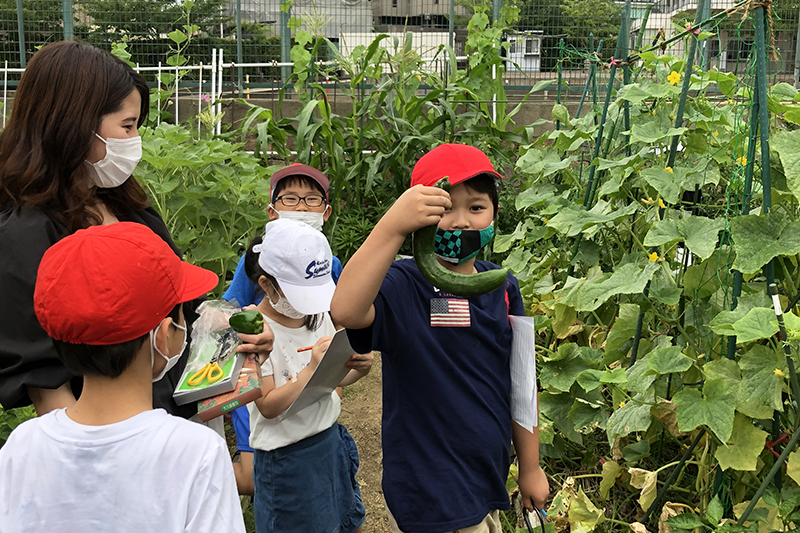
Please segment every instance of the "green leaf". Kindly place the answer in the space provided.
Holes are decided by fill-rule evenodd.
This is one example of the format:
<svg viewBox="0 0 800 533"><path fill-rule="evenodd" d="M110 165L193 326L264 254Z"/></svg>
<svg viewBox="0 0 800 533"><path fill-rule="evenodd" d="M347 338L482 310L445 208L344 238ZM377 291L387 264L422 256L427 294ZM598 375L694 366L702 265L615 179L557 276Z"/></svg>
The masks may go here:
<svg viewBox="0 0 800 533"><path fill-rule="evenodd" d="M662 98L671 97L680 94L680 87L657 83L647 80L646 81L626 85L620 88L617 94L617 99L639 104L646 100L657 98Z"/></svg>
<svg viewBox="0 0 800 533"><path fill-rule="evenodd" d="M565 105L556 103L552 110L552 114L553 118L566 124L571 126L570 114L568 109Z"/></svg>
<svg viewBox="0 0 800 533"><path fill-rule="evenodd" d="M559 152L551 148L541 150L537 148L530 148L526 153L517 160L516 167L519 171L539 178L546 177L569 167L577 158L576 156L570 156L563 159Z"/></svg>
<svg viewBox="0 0 800 533"><path fill-rule="evenodd" d="M669 138L675 135L681 135L686 132L688 128L683 127L677 128L669 128L665 130L657 121L654 121L643 124L634 124L631 129L631 142L639 142L651 145L656 143L664 139Z"/></svg>
<svg viewBox="0 0 800 533"><path fill-rule="evenodd" d="M731 324L721 322L722 318L718 315L710 325L711 329L716 333L723 335L735 335L739 344L745 343L760 339L772 337L778 330L777 318L773 309L767 308L754 308L747 312L744 317L735 321ZM729 316L736 316L731 311Z"/></svg>
<svg viewBox="0 0 800 533"><path fill-rule="evenodd" d="M186 41L187 37L185 33L179 30L174 30L168 34L168 37L174 42L179 45Z"/></svg>
<svg viewBox="0 0 800 533"><path fill-rule="evenodd" d="M562 359L548 361L542 362L539 374L540 385L545 388L553 388L565 392L569 391L578 376L586 370L593 367L593 363L583 358L581 350L574 350Z"/></svg>
<svg viewBox="0 0 800 533"><path fill-rule="evenodd" d="M791 256L800 253L800 220L793 222L780 210L772 210L766 215L744 215L731 219L730 226L736 254L732 268L746 274L753 274L772 259L778 256Z"/></svg>
<svg viewBox="0 0 800 533"><path fill-rule="evenodd" d="M616 410L609 418L606 424L606 430L609 440L609 444L613 444L615 437L624 437L634 432L643 431L647 430L651 422L652 418L650 414L650 405L635 401L629 401L623 407Z"/></svg>
<svg viewBox="0 0 800 533"><path fill-rule="evenodd" d="M621 304L619 308L619 312L618 316L606 338L606 352L612 352L618 350L629 340L634 336L638 319L639 311L639 306L634 304Z"/></svg>
<svg viewBox="0 0 800 533"><path fill-rule="evenodd" d="M718 494L716 495L709 504L706 510L706 519L711 525L715 527L719 524L723 517L724 513L724 506L721 501Z"/></svg>
<svg viewBox="0 0 800 533"><path fill-rule="evenodd" d="M666 524L672 528L676 529L691 530L704 527L704 525L701 518L695 514L689 512L685 512L665 520Z"/></svg>
<svg viewBox="0 0 800 533"><path fill-rule="evenodd" d="M758 458L763 450L768 433L755 427L747 416L736 412L732 436L728 442L719 446L715 454L720 466L724 470L730 468L740 471L752 471L756 470Z"/></svg>
<svg viewBox="0 0 800 533"><path fill-rule="evenodd" d="M516 210L521 210L530 207L536 207L543 204L554 196L556 192L556 190L554 186L548 182L540 182L533 185L519 194L516 198L515 203Z"/></svg>
<svg viewBox="0 0 800 533"><path fill-rule="evenodd" d="M666 203L670 204L674 204L678 203L681 192L687 190L693 190L695 185L699 181L704 181L700 172L696 168L678 167L674 167L672 173L660 167L649 167L641 170L641 177L651 186L655 189Z"/></svg>
<svg viewBox="0 0 800 533"><path fill-rule="evenodd" d="M567 236L575 236L585 231L591 227L601 224L618 221L629 216L638 210L639 206L633 203L621 208L614 210L611 205L603 201L600 201L588 211L581 207L576 207L570 206L562 210L548 222L547 226Z"/></svg>
<svg viewBox="0 0 800 533"><path fill-rule="evenodd" d="M725 220L723 217L712 219L701 216L691 216L678 221L678 230L684 239L689 250L704 260L711 256L716 248L718 241L718 234L725 226Z"/></svg>
<svg viewBox="0 0 800 533"><path fill-rule="evenodd" d="M776 369L785 375L789 373L786 368L785 357L782 352L773 350L761 345L756 345L743 355L739 361L739 365L742 374L741 391L743 401L748 402L755 401L772 409L783 411L783 405L781 395L784 378L776 374Z"/></svg>
<svg viewBox="0 0 800 533"><path fill-rule="evenodd" d="M788 188L794 195L796 199L800 200L800 148L800 130L789 131L781 130L774 135L770 137L770 149L778 153L787 183Z"/></svg>
<svg viewBox="0 0 800 533"><path fill-rule="evenodd" d="M621 266L613 272L591 280L586 278L577 279L569 278L564 288L554 292L555 296L560 302L573 307L579 311L593 311L616 294L641 294L650 279L659 267L656 263L648 261L644 268L630 262ZM598 266L595 270L601 273Z"/></svg>
<svg viewBox="0 0 800 533"><path fill-rule="evenodd" d="M661 375L666 374L686 371L693 365L693 359L683 354L680 346L672 346L665 348L659 349L652 351L647 359L648 365L652 370Z"/></svg>
<svg viewBox="0 0 800 533"><path fill-rule="evenodd" d="M721 442L728 442L733 429L734 413L736 404L734 391L727 387L726 379L713 379L705 382L702 395L698 390L686 388L675 394L673 401L678 406L677 414L679 430L689 432L702 425L708 427Z"/></svg>
<svg viewBox="0 0 800 533"><path fill-rule="evenodd" d="M622 450L626 463L630 464L649 456L650 452L650 444L648 440L642 438L642 440L632 443L624 447Z"/></svg>
<svg viewBox="0 0 800 533"><path fill-rule="evenodd" d="M562 393L552 393L547 391L539 392L539 405L542 415L552 421L561 434L568 439L578 444L582 444L583 438L581 434L575 431L574 424L568 417L575 400L568 394Z"/></svg>
<svg viewBox="0 0 800 533"><path fill-rule="evenodd" d="M681 240L682 237L678 230L678 225L677 221L667 219L663 219L655 222L646 235L643 242L644 246L649 247L659 246Z"/></svg>

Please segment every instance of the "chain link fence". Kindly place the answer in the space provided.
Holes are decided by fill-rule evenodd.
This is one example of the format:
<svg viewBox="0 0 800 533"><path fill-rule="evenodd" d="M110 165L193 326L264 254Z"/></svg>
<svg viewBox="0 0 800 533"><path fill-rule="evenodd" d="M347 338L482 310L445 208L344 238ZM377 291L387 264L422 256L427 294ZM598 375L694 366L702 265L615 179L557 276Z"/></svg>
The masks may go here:
<svg viewBox="0 0 800 533"><path fill-rule="evenodd" d="M222 49L226 60L244 66L232 82L275 87L288 73L277 64L288 62L292 35L300 27L326 38L343 53L370 42L378 32L400 36L413 31L415 48L424 57L433 57L441 44L452 46L457 57L464 54L468 22L476 3L497 15L502 4L519 11L515 21L505 32L506 77L510 88L525 89L541 79L553 79L559 71L568 95L580 92L595 53L608 62L612 57L623 14L623 3L612 0L495 0L445 0L293 0L290 11L281 9L286 0L196 0L187 18L184 0L0 0L0 67L22 68L39 46L58 40L76 38L109 50L114 42L126 41L131 61L144 68L165 64L173 44L168 33L189 23L199 26L185 52L192 65L211 64L213 50ZM630 49L657 45L674 35L695 18L698 0L657 0L653 3L634 1L629 15ZM742 21L743 9L714 23L714 36L703 41L700 64L726 72L744 69L753 45L752 21ZM772 15L772 40L776 53L769 70L774 80L797 82L798 23L800 0L774 0L769 4ZM733 0L711 0L703 19L733 7ZM676 41L664 53L682 54L683 41ZM12 87L16 73L6 71Z"/></svg>

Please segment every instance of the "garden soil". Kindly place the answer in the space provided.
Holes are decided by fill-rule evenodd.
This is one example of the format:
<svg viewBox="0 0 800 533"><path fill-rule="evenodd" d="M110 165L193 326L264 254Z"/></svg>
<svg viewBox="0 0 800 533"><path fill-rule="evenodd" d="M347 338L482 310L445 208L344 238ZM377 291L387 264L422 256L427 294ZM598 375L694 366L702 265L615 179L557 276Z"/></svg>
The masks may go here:
<svg viewBox="0 0 800 533"><path fill-rule="evenodd" d="M360 457L360 468L358 474L363 500L366 510L366 519L361 533L386 533L390 532L381 485L382 476L381 423L382 397L381 392L381 357L376 353L375 360L371 371L367 376L344 390L341 413L339 420L348 430L357 444Z"/></svg>

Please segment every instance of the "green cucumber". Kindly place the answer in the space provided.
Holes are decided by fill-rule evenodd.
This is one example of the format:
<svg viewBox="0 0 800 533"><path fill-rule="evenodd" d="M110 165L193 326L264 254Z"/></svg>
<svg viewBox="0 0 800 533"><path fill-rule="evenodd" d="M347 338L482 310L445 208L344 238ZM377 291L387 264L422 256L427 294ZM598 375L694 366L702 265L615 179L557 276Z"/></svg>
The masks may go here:
<svg viewBox="0 0 800 533"><path fill-rule="evenodd" d="M418 230L413 233L413 253L415 261L424 278L438 289L442 291L464 297L476 296L490 292L503 286L507 278L508 268L490 270L475 274L462 274L450 271L439 262L434 251L434 244L437 226L435 224ZM447 176L438 181L434 186L449 192L451 187Z"/></svg>

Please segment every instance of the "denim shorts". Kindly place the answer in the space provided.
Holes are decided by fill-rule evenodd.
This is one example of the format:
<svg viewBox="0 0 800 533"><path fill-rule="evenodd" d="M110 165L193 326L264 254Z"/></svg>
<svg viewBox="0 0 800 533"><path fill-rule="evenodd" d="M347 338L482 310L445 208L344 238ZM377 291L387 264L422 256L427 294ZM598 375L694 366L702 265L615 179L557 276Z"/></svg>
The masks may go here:
<svg viewBox="0 0 800 533"><path fill-rule="evenodd" d="M344 426L336 423L328 429L291 445L269 451L254 450L254 475L255 491L253 503L257 533L352 533L364 523L365 512L356 475L359 464L358 452L354 441Z"/></svg>

